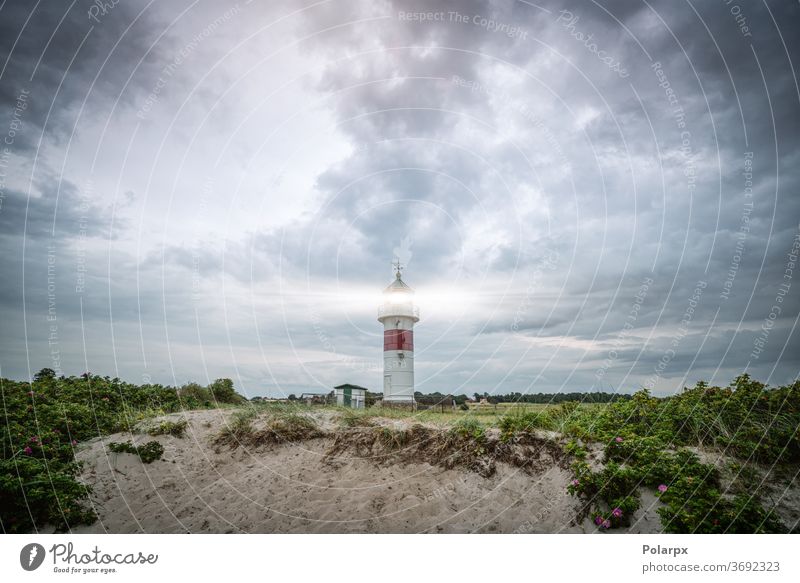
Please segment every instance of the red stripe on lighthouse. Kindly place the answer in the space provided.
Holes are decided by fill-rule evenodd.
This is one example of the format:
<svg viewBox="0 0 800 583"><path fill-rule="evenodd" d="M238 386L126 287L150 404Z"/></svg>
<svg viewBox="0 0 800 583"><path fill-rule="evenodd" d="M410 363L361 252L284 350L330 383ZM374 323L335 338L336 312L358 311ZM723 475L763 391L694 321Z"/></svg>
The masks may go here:
<svg viewBox="0 0 800 583"><path fill-rule="evenodd" d="M384 351L399 350L404 350L413 351L413 331L409 330L399 330L393 329L384 331Z"/></svg>

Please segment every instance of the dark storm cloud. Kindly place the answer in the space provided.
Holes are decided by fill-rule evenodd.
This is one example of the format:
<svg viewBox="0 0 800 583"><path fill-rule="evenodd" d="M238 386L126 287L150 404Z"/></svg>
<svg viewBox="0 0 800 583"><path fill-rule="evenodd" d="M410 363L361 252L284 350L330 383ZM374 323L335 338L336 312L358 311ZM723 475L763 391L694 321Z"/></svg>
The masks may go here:
<svg viewBox="0 0 800 583"><path fill-rule="evenodd" d="M495 193L480 189L477 201L456 190L449 199L447 186L410 171L377 181L363 178L393 167L416 166L420 157L474 186L489 171L437 141L460 140L493 161L504 146L502 132L473 133L465 143L458 132L466 124L452 115L476 116L492 124L510 114L495 107L508 96L504 83L521 81L536 103L546 104L551 90L573 111L554 106L560 117L548 119L562 143L573 144L569 156L578 167L573 191L563 178L542 183L555 226L548 243L562 253L560 278L548 273L548 281L563 286L555 314L571 313L573 318L545 317L551 306L540 301L535 315L519 327L523 334L567 335L600 343L618 334L644 277L654 279L636 325L643 329L674 326L682 318L698 281L705 285L703 298L692 323L711 339L703 345L694 336L687 340L673 366L706 370L743 360L751 334L740 331L727 348L725 342L741 321L752 323L763 317L786 264L785 248L797 231L799 200L788 195L796 184L798 98L789 58L798 54L797 40L785 25L799 16L797 6L783 5L774 14L789 47L785 49L765 5L746 7L752 38L744 37L725 4L696 6L703 21L689 8L678 10L668 3L615 3L605 8L584 4L567 7L579 19L573 29L589 35L629 68L630 78L624 81L609 74L559 20L560 4L544 3L547 12L503 6L394 2L375 7L373 15L389 15L387 19L340 27L315 39L313 46L332 60L317 88L341 93L335 104L342 128L359 146L410 134L431 139L431 143L397 143L388 161L381 150L359 151L321 176L316 184L330 206L325 210L342 222L372 206L400 199L435 201L461 218L478 204L508 204ZM346 229L356 230L364 276L387 254L386 234L397 240L405 232L419 233L417 216L409 210L376 214ZM514 39L445 16L443 20L402 22L397 14L434 11L489 15L533 32L541 44ZM458 243L454 249L423 237L415 243L421 279L460 263ZM344 25L369 12L349 6L353 14L322 10L308 13L308 32ZM534 68L537 59L555 58L551 48L568 57L551 77L524 80L524 70ZM743 170L745 152L754 152L753 208L745 207ZM535 253L528 252L518 261L490 261L490 271L522 269L535 265ZM502 169L508 181L531 182L530 169L506 159ZM664 349L650 346L624 354L620 362L656 360ZM569 127L584 107L594 108L596 118L585 125L583 138ZM334 246L337 232L328 246L300 233L295 232L311 255ZM527 119L517 123L522 133L538 140L524 145L534 151L544 140ZM477 328L485 333L507 329L514 310L509 308L499 322ZM679 127L663 81L676 95L686 126ZM598 223L594 238L570 216L575 212ZM498 59L508 62L515 74L493 81ZM350 61L333 61L339 54L373 50L384 49ZM406 48L433 40L436 44L423 55ZM786 321L797 313L797 295L787 300ZM525 240L501 246L512 259ZM461 92L452 82L454 76L476 83ZM428 81L400 81L405 77L434 77ZM688 150L683 151L683 129L689 131ZM616 19L629 27L634 36L622 31ZM746 219L747 234L742 244L741 227ZM321 253L318 270L325 267L325 251ZM772 356L784 345L776 339Z"/></svg>
<svg viewBox="0 0 800 583"><path fill-rule="evenodd" d="M302 31L309 34L323 30L308 44L332 62L319 80L318 89L341 93L335 104L341 121L350 120L344 127L357 141L369 141L399 134L410 133L415 136L440 135L456 121L445 112L469 109L471 114L491 116L485 95L451 92L453 76L475 80L479 67L488 62L510 56L519 41L507 35L489 33L468 23L475 15L489 15L505 23L520 21L527 26L535 26L542 13L528 6L518 14L511 14L513 5L508 2L465 1L449 0L432 4L423 0L405 0L401 2L329 4L307 11ZM426 109L442 111L445 115L431 115L418 111ZM414 19L430 13L437 13L436 20ZM365 53L364 57L343 59L343 54ZM382 110L397 110L388 115L371 115ZM466 17L468 22L454 22L461 17Z"/></svg>
<svg viewBox="0 0 800 583"><path fill-rule="evenodd" d="M305 377L291 368L308 350L309 368L319 375L344 356L370 354L363 336L374 316L312 315L307 305L248 304L252 297L227 299L224 285L273 298L283 280L307 281L309 289L344 284L381 288L393 250L409 237L408 278L418 286L445 281L466 286L494 310L443 324L434 313L419 338L441 338L419 366L435 383L492 382L491 376L515 366L517 354L490 355L503 343L536 347L508 375L508 382L525 388L541 373L549 388L594 386L596 369L617 341L617 358L603 382L645 383L671 344L700 281L704 285L686 329L659 380L733 373L748 361L755 336L774 303L800 219L798 152L800 97L792 67L800 61L797 3L740 3L746 31L725 2L546 2L476 1L365 1L314 4L286 22L281 31L303 39L297 51L316 66L304 80L306 90L322 97L337 134L352 147L313 175L314 204L269 228L233 230L221 240L203 233L193 243L179 227L195 203L177 204L164 236L134 256L131 248L114 250L111 286L102 249L92 249L91 287L84 292L84 316L98 322L111 317L160 329L152 335L162 347L171 326L184 332L176 351L192 352L194 332L207 333L215 346L246 345L255 319L268 346L273 368L289 386L301 386ZM185 6L150 10L126 32L146 4L121 2L97 24L85 20L88 2L64 15L67 7L39 6L23 29L30 6L7 2L0 12L0 63L8 59L0 94L8 115L22 88L32 95L14 151L27 170L42 129L58 163L89 85L109 55L90 97L88 110L104 117L121 94L120 111L138 108L163 63L157 52L182 46L168 35L148 55L149 46ZM53 239L73 260L76 189L51 169L37 173L26 222L30 241ZM771 338L752 370L765 377L783 350L776 379L797 374L797 339L789 332L800 307L796 288L784 300ZM24 198L9 186L0 216L8 249L19 249ZM214 103L216 86L199 87L199 100L174 129L188 136ZM266 23L298 7L288 3L258 6L249 24ZM221 132L206 144L212 152L244 113L233 108L214 120ZM15 315L21 290L11 281L3 287L3 312ZM135 224L120 222L113 232L122 244L136 240ZM98 204L91 230L101 242L108 211ZM235 54L225 74L251 66L246 51ZM752 196L745 196L745 154L752 151ZM209 38L202 56L222 55L230 46ZM201 78L208 62L184 64L186 78ZM29 305L46 306L46 298L31 279ZM40 255L26 272L40 278L47 257ZM53 191L62 195L53 237ZM627 336L625 325L636 304L635 335ZM4 273L20 273L19 258L5 262ZM215 320L192 331L197 312ZM162 220L160 209L142 213L143 222ZM60 313L72 319L78 304L69 300ZM600 58L598 50L626 71L622 76ZM540 269L544 254L555 256L553 269ZM337 350L326 348L322 335L334 336ZM507 286L513 290L501 303L494 296ZM453 323L464 336L442 334ZM268 375L250 362L250 376ZM154 110L150 125L166 121ZM469 342L472 358L458 358ZM647 297L637 304L644 280Z"/></svg>
<svg viewBox="0 0 800 583"><path fill-rule="evenodd" d="M9 244L12 240L21 241L24 235L26 240L38 242L45 241L65 242L77 238L82 230L90 231L97 236L109 238L110 211L100 207L82 190L67 182L62 182L58 191L58 181L51 179L41 182L42 195L29 197L22 193L13 191L7 193L0 214L0 238L4 238ZM125 228L123 222L119 228Z"/></svg>
<svg viewBox="0 0 800 583"><path fill-rule="evenodd" d="M71 4L35 3L11 0L3 3L0 13L0 61L3 67L0 88L0 100L4 105L13 104L20 91L27 90L31 93L30 105L24 119L27 129L14 144L18 151L37 147L40 133L45 130L49 138L61 142L72 132L79 104L91 93L91 106L106 106L120 95L125 100L132 94L121 90L164 26L154 27L145 2L119 2L104 15L90 19L89 10L95 3L85 0Z"/></svg>

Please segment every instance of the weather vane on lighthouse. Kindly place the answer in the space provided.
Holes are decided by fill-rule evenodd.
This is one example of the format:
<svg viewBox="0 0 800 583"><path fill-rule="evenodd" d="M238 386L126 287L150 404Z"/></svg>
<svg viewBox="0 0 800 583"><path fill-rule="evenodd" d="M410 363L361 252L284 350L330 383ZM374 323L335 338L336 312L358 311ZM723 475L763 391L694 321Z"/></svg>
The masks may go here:
<svg viewBox="0 0 800 583"><path fill-rule="evenodd" d="M404 269L404 267L401 262L399 258L396 258L392 263L395 273L397 278L400 278L402 270Z"/></svg>
<svg viewBox="0 0 800 583"><path fill-rule="evenodd" d="M383 401L384 405L393 405L415 407L414 390L414 363L413 330L414 324L419 321L419 312L413 301L414 292L402 279L403 265L398 257L392 264L396 279L384 290L384 300L379 310L378 320L384 325L384 368Z"/></svg>

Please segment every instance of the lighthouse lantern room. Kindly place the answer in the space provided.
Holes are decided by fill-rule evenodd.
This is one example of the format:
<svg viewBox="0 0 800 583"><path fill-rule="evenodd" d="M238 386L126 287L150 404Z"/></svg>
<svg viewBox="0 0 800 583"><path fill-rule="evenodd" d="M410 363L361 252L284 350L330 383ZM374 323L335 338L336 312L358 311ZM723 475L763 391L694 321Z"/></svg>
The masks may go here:
<svg viewBox="0 0 800 583"><path fill-rule="evenodd" d="M384 367L383 400L384 405L414 406L414 362L413 329L415 323L419 321L419 312L413 301L415 292L401 279L402 267L398 261L393 264L395 272L395 279L383 292L384 301L379 310L378 320L384 325Z"/></svg>

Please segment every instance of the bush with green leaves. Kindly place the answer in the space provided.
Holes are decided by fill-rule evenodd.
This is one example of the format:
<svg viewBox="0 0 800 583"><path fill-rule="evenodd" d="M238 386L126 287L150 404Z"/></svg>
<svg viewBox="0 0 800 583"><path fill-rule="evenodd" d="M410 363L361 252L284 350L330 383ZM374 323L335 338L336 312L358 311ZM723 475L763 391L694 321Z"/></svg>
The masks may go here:
<svg viewBox="0 0 800 583"><path fill-rule="evenodd" d="M600 529L626 526L632 514L639 506L639 489L647 488L656 492L664 505L658 509L664 531L674 533L742 533L785 532L786 528L776 516L773 509L765 509L754 491L732 485L726 490L722 489L719 470L714 466L700 462L696 454L682 447L688 445L714 447L727 454L747 461L796 462L797 431L787 428L792 423L798 423L796 403L787 402L797 396L798 384L769 390L745 376L737 378L729 388L708 387L704 382L669 399L655 399L646 391L640 391L630 400L611 404L597 417L590 430L595 439L605 442L604 467L594 472L582 458L573 463L574 479L567 490L585 499L585 509ZM753 479L748 473L739 471L740 480Z"/></svg>
<svg viewBox="0 0 800 583"><path fill-rule="evenodd" d="M787 463L800 461L800 380L783 387L769 388L745 375L738 376L728 387L713 387L702 381L676 395L661 399L652 397L646 389L635 393L632 399L608 404L586 427L593 439L607 441L615 437L647 436L657 438L670 446L691 445L718 448L732 456L764 463Z"/></svg>
<svg viewBox="0 0 800 583"><path fill-rule="evenodd" d="M520 412L512 411L502 417L499 421L502 439L507 439L521 432L530 432L536 429L551 429L553 425L553 419L545 412Z"/></svg>
<svg viewBox="0 0 800 583"><path fill-rule="evenodd" d="M152 436L163 435L170 435L174 437L183 437L188 425L187 419L180 419L175 421L171 420L163 420L156 424L151 426L147 429L147 433Z"/></svg>
<svg viewBox="0 0 800 583"><path fill-rule="evenodd" d="M138 445L134 445L130 440L126 442L112 442L108 444L109 450L114 453L130 453L138 456L143 463L151 463L161 458L164 452L164 447L157 441L150 441L146 443Z"/></svg>
<svg viewBox="0 0 800 583"><path fill-rule="evenodd" d="M215 407L210 390L201 388L209 398L205 400L196 399L192 388L181 397L182 390L155 384L135 385L116 378L102 377L87 373L80 376L58 377L52 369L42 369L31 382L21 382L0 378L0 396L4 405L4 421L0 426L0 531L7 533L31 532L49 525L62 532L72 526L93 522L96 515L85 505L89 492L76 478L81 466L75 461L75 451L79 442L120 431L131 431L136 424L149 417L192 408Z"/></svg>
<svg viewBox="0 0 800 583"><path fill-rule="evenodd" d="M231 379L223 378L225 379L217 379L208 386L208 390L211 395L217 402L224 403L229 403L233 404L242 403L247 400L235 392L233 383Z"/></svg>
<svg viewBox="0 0 800 583"><path fill-rule="evenodd" d="M486 440L486 430L483 424L475 418L469 417L461 417L450 429L451 433L462 438L469 438L479 443Z"/></svg>

